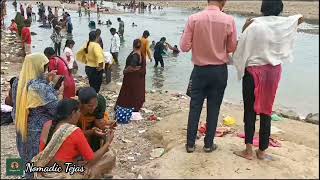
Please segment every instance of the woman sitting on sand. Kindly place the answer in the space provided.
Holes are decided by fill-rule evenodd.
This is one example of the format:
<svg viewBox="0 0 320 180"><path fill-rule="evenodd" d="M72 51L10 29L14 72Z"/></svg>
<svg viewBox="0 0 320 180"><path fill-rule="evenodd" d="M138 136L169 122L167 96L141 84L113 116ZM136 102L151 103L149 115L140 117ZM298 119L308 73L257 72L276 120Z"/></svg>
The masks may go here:
<svg viewBox="0 0 320 180"><path fill-rule="evenodd" d="M57 111L54 119L47 122L43 128L40 139L40 153L31 160L35 163L35 166L40 167L51 166L56 163L65 170L60 173L35 173L35 178L52 178L56 179L83 178L102 178L104 174L108 174L114 167L116 158L114 154L108 149L113 139L113 129L108 132L109 139L100 149L95 152L92 150L82 130L77 125L80 115L80 106L78 101L73 99L69 99L60 101L57 106ZM66 163L74 163L78 165L85 165L85 168L82 173L77 172L74 174L65 173ZM76 160L79 156L86 162L80 162Z"/></svg>
<svg viewBox="0 0 320 180"><path fill-rule="evenodd" d="M105 135L104 131L110 127L110 125L115 125L114 122L109 119L109 115L106 111L106 99L100 94L96 93L94 89L90 87L81 88L77 91L77 95L80 102L80 113L81 111L80 119L78 125L84 132L86 136L93 151L95 151L99 149L101 145L99 140L103 140Z"/></svg>
<svg viewBox="0 0 320 180"><path fill-rule="evenodd" d="M258 159L267 160L273 160L272 156L266 154L265 151L268 147L271 127L271 119L272 109L278 86L281 76L283 62L292 60L293 43L296 36L297 27L302 21L302 15L298 15L286 17L277 17L283 11L283 4L281 0L275 1L263 0L261 10L263 17L248 19L243 28L242 38L239 40L237 49L233 56L234 62L238 72L239 79L243 78L242 84L243 86L244 116L245 142L247 148L243 151L233 152L239 156L251 160L253 159L253 152L252 147L255 130L256 115L260 114L259 148L256 152Z"/></svg>
<svg viewBox="0 0 320 180"><path fill-rule="evenodd" d="M16 122L17 144L17 148L20 156L24 162L30 162L32 158L38 154L39 150L39 141L42 128L44 123L51 119L55 113L58 101L58 91L54 88L55 84L51 81L53 81L54 74L50 73L46 76L45 72L47 72L49 60L43 53L33 53L25 57L19 77L13 82L12 88L13 110L13 118ZM26 173L25 178L29 179L33 176L32 173Z"/></svg>
<svg viewBox="0 0 320 180"><path fill-rule="evenodd" d="M127 58L125 68L123 72L124 76L123 79L123 83L117 100L115 108L118 106L126 108L134 108L134 112L138 112L142 107L144 102L145 102L145 81L146 67L146 63L145 56L142 55L141 50L141 42L139 39L135 39L133 43L133 50L129 55Z"/></svg>

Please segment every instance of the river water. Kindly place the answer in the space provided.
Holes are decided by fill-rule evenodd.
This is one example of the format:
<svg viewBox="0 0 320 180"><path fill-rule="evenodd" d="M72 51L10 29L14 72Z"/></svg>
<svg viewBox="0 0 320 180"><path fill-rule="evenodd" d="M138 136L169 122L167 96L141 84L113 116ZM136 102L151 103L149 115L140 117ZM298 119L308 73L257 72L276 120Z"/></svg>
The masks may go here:
<svg viewBox="0 0 320 180"><path fill-rule="evenodd" d="M301 116L311 112L318 112L319 106L319 34L314 34L298 33L298 37L295 45L294 56L294 61L283 65L283 73L276 99L276 106L291 109L297 111ZM113 74L113 81L121 81L123 65L125 64L125 59L132 49L132 43L135 38L139 38L144 30L149 30L150 34L150 42L153 40L158 41L161 37L165 36L168 42L172 45L178 44L187 19L193 12L186 10L171 8L167 8L161 11L156 10L151 13L147 12L143 14L139 13L129 13L118 15L113 15L101 14L102 23L109 19L113 22L112 27L118 28L117 17L121 17L125 23L125 29L124 42L121 47L121 51L119 54L119 59L121 66ZM181 53L176 57L169 55L165 60L165 66L164 70L153 68L153 63L147 65L147 89L163 89L173 91L178 91L183 93L186 91L187 85L193 66L191 62L191 53ZM82 46L88 38L88 34L90 30L88 26L89 18L86 16L78 17L77 12L69 11L71 15L74 29L73 32L73 39L76 43L74 49L75 52ZM225 100L240 104L242 100L241 88L242 89L241 83L237 80L235 68L229 65L229 74L228 85L225 94ZM52 33L52 29L44 29L37 27L41 24L37 22L32 24L31 31L38 33L32 39L32 43L35 47L31 50L34 52L43 51L45 47L53 45L49 37ZM104 25L96 26L102 30L102 38L106 49L109 49L110 39L111 36L108 28ZM239 32L245 21L245 17L234 15ZM6 25L15 15L12 5L8 2L8 17L6 20ZM304 24L303 28L319 28L319 25L312 25ZM97 21L96 13L91 13L91 20ZM79 66L79 73L84 75L84 66ZM132 22L138 25L137 27L131 27ZM37 12L37 8L34 8L34 12Z"/></svg>

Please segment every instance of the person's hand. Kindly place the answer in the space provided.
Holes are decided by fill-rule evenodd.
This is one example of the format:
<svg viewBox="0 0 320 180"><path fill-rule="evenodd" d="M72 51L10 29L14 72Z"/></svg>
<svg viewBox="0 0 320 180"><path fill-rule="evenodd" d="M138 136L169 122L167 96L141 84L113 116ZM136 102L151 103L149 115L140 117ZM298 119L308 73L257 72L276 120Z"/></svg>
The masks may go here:
<svg viewBox="0 0 320 180"><path fill-rule="evenodd" d="M92 129L94 134L97 136L102 137L104 137L107 133L104 132L100 129L96 127L93 127Z"/></svg>
<svg viewBox="0 0 320 180"><path fill-rule="evenodd" d="M48 82L52 82L55 76L56 76L57 70L54 70L50 71L50 72L46 74L46 77Z"/></svg>
<svg viewBox="0 0 320 180"><path fill-rule="evenodd" d="M108 146L112 143L114 136L114 132L113 130L109 131L108 138L108 139L106 143Z"/></svg>
<svg viewBox="0 0 320 180"><path fill-rule="evenodd" d="M103 67L97 67L96 69L98 70L96 71L100 71L104 69Z"/></svg>
<svg viewBox="0 0 320 180"><path fill-rule="evenodd" d="M253 18L250 17L249 19L248 17L242 29L242 33L253 21Z"/></svg>

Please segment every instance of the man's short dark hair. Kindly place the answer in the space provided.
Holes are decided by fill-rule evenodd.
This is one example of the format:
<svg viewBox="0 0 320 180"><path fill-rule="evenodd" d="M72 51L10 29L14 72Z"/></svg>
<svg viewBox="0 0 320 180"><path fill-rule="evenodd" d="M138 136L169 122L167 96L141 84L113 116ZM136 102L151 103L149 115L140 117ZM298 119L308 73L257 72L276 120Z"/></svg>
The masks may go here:
<svg viewBox="0 0 320 180"><path fill-rule="evenodd" d="M143 37L149 37L150 35L149 31L147 30L143 32Z"/></svg>
<svg viewBox="0 0 320 180"><path fill-rule="evenodd" d="M110 31L111 33L116 32L116 29L115 28L111 28Z"/></svg>
<svg viewBox="0 0 320 180"><path fill-rule="evenodd" d="M263 0L262 3L260 12L265 16L278 16L283 10L283 4L282 0Z"/></svg>
<svg viewBox="0 0 320 180"><path fill-rule="evenodd" d="M166 39L167 38L163 37L159 40L162 41L166 41Z"/></svg>

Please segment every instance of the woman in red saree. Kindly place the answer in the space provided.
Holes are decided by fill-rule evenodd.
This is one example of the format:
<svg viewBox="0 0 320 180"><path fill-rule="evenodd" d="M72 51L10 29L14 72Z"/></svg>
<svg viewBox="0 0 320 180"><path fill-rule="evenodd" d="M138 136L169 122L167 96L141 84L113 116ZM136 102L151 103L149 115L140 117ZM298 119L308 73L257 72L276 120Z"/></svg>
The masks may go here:
<svg viewBox="0 0 320 180"><path fill-rule="evenodd" d="M110 145L113 139L114 134L113 130L110 129L107 142L99 149L95 153L91 148L82 130L77 125L80 115L80 105L78 101L73 99L64 99L59 102L57 106L57 111L54 119L44 124L40 139L40 152L32 160L37 167L42 167L51 166L57 164L64 169L62 172L35 173L35 178L40 179L46 178L59 179L81 179L102 178L106 175L109 175L115 165L116 159L114 152L110 149ZM85 169L80 172L72 173L66 171L66 162L73 163L79 167L84 165ZM80 156L83 161L78 161Z"/></svg>
<svg viewBox="0 0 320 180"><path fill-rule="evenodd" d="M56 74L59 75L63 75L64 77L64 89L63 98L70 98L75 97L75 83L74 78L71 72L68 67L67 62L62 58L58 56L55 56L55 52L53 48L51 47L47 47L44 52L44 53L47 57L49 60L49 71L55 70L57 71Z"/></svg>
<svg viewBox="0 0 320 180"><path fill-rule="evenodd" d="M134 111L137 112L142 108L143 104L145 101L145 84L146 64L146 60L144 56L142 54L140 48L141 50L141 42L139 39L135 39L133 43L133 47L134 49L130 54L127 59L125 68L123 72L124 73L123 82L115 107L120 106L120 107L129 108L134 108Z"/></svg>

